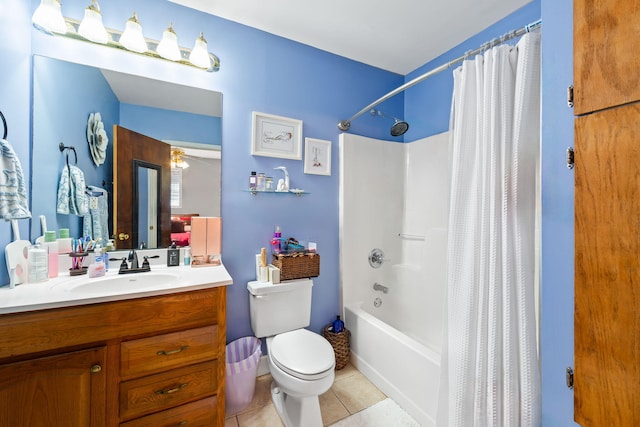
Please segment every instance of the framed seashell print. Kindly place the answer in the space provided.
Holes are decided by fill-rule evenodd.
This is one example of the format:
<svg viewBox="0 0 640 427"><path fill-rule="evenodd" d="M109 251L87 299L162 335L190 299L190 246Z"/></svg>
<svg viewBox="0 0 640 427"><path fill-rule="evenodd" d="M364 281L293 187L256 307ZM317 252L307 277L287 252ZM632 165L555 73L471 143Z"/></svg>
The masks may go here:
<svg viewBox="0 0 640 427"><path fill-rule="evenodd" d="M298 160L302 160L302 121L285 117L257 112L252 112L252 124L253 130L251 152L252 155Z"/></svg>

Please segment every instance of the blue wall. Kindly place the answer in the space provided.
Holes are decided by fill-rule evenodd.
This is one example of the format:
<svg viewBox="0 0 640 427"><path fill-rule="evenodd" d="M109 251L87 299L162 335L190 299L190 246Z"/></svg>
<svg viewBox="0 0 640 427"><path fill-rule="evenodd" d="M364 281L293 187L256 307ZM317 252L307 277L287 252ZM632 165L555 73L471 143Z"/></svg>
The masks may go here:
<svg viewBox="0 0 640 427"><path fill-rule="evenodd" d="M119 29L131 10L137 10L147 37L159 39L163 29L172 19L182 45L189 45L202 29L212 49L221 59L221 72L212 74L72 41L44 36L30 28L30 16L39 1L0 0L0 36L13 41L0 46L5 65L0 85L0 109L6 114L10 127L9 137L29 174L30 106L30 57L35 53L223 92L224 98L222 181L223 259L236 283L228 289L228 340L250 334L246 282L253 278L252 258L259 248L266 245L275 225L281 225L284 234L317 241L322 258L321 275L315 281L312 327L318 331L339 309L338 277L337 122L350 117L364 106L403 83L405 78L240 25L193 11L168 2L113 0L103 7L105 25ZM572 426L572 395L563 384L564 368L572 364L573 178L564 165L564 149L572 143L572 117L564 102L566 87L571 81L571 30L572 14L570 2L538 0L471 41L446 54L454 57L494 36L543 16L543 150L542 154L543 204L542 317L543 423L548 426ZM330 140L333 145L331 177L303 175L301 162L250 156L252 110L302 119L304 136ZM382 109L388 114L407 118L412 127L404 139L410 141L445 130L448 123L451 90L443 73L405 93L386 101ZM242 191L251 170L269 172L281 163L289 168L293 185L308 190L313 194L301 198L283 196L253 197ZM376 138L388 139L389 122L365 115L352 123L352 132ZM66 15L80 19L85 0L65 0L63 7ZM10 226L0 223L0 248L10 241ZM0 256L0 283L8 282L3 260ZM427 64L408 76L407 80L432 66ZM27 224L21 223L22 236L28 235ZM3 10L11 10L11 18Z"/></svg>
<svg viewBox="0 0 640 427"><path fill-rule="evenodd" d="M98 69L82 66L68 62L58 61L43 56L34 56L33 91L33 128L32 139L34 146L32 160L34 177L31 183L31 195L37 187L36 197L32 197L32 216L37 219L39 215L46 215L48 229L69 228L71 237L82 236L82 218L75 215L56 214L56 199L59 179L62 171L66 166L67 153L71 164L75 162L75 156L67 151L60 153L58 146L60 142L74 147L77 154L77 166L83 171L86 184L101 187L103 181L112 182L112 126L119 120L119 103L107 82ZM90 155L86 132L89 115L99 111L110 140L107 150L107 160L99 166L95 165ZM31 224L31 237L42 235L40 221L34 220Z"/></svg>
<svg viewBox="0 0 640 427"><path fill-rule="evenodd" d="M543 423L547 426L573 426L573 392L565 386L565 371L568 366L573 366L574 250L574 175L566 166L566 148L573 145L573 110L567 106L566 97L567 87L573 84L573 1L543 0L542 7L543 30L542 41L542 80L543 84L542 103L542 283L541 308L542 330L541 339L542 361L542 385Z"/></svg>
<svg viewBox="0 0 640 427"><path fill-rule="evenodd" d="M405 141L411 141L443 132L448 130L453 89L453 69L462 64L458 63L451 68L433 76L406 91L404 100L405 118L411 125L410 131L405 135ZM538 20L541 16L541 5L540 0L536 0L491 26L452 49L439 56L434 60L420 67L406 76L407 82L441 65L460 57L470 50L476 49L486 42L509 32ZM514 44L519 39L515 39L509 43Z"/></svg>
<svg viewBox="0 0 640 427"><path fill-rule="evenodd" d="M211 145L221 145L222 127L221 118L197 114L187 113L130 104L122 103L120 107L120 125L126 128L159 140L169 140L190 142Z"/></svg>

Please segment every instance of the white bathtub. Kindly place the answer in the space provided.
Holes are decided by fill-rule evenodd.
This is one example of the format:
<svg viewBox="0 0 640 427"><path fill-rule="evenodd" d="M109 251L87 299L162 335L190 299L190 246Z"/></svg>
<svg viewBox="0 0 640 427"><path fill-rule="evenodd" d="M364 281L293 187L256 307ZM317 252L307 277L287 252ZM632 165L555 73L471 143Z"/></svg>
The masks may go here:
<svg viewBox="0 0 640 427"><path fill-rule="evenodd" d="M345 322L351 332L351 361L359 370L383 392L395 401L424 427L435 426L437 406L440 369L440 354L393 328L364 310L361 304L345 305Z"/></svg>

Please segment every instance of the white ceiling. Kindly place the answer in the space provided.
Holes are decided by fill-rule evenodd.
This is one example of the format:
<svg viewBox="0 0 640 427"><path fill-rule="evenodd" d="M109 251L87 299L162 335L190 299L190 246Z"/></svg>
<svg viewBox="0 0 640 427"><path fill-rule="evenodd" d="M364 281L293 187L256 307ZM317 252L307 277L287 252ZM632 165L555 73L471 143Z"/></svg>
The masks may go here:
<svg viewBox="0 0 640 427"><path fill-rule="evenodd" d="M222 94L218 92L137 76L104 69L100 69L102 73L116 96L120 102L151 107L217 117L222 117Z"/></svg>
<svg viewBox="0 0 640 427"><path fill-rule="evenodd" d="M531 1L530 0L326 0L313 2L302 0L170 0L170 1L268 32L348 58L400 74L405 75L450 49Z"/></svg>

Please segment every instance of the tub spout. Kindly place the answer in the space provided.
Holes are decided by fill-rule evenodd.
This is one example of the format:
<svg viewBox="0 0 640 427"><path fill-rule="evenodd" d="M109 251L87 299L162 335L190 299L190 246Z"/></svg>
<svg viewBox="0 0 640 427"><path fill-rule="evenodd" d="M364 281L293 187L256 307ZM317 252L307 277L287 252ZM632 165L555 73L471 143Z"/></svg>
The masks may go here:
<svg viewBox="0 0 640 427"><path fill-rule="evenodd" d="M373 286L373 289L377 291L380 291L386 294L387 292L388 294L388 287L382 285L376 282L375 282Z"/></svg>

